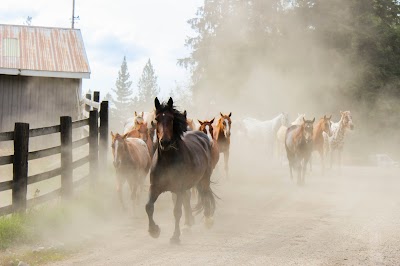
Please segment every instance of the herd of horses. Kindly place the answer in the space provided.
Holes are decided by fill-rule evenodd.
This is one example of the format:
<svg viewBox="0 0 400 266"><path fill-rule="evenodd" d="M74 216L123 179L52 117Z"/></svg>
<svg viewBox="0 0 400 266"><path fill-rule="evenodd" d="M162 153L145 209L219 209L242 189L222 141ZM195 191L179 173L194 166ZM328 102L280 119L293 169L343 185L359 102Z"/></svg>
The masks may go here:
<svg viewBox="0 0 400 266"><path fill-rule="evenodd" d="M149 222L149 234L156 239L160 234L160 229L153 218L155 202L161 193L169 191L174 195L174 205L175 229L170 243L180 243L180 220L182 216L182 205L185 215L185 225L190 226L194 223L193 213L204 213L206 227L211 227L216 204L215 200L216 196L211 188L211 176L219 160L221 152L224 156L225 175L229 177L229 154L231 139L232 113L226 114L220 113L218 119L196 121L187 117L187 113L177 110L171 97L167 102L162 103L155 97L154 111L137 113L125 123L123 135L111 132L113 161L116 172L118 197L123 207L122 187L125 182L129 184L132 201L137 203L147 175L150 173L150 180L149 197L145 207ZM346 130L354 127L350 111L341 112L341 119L336 123L332 122L330 117L323 116L314 126L315 119L306 121L304 114L298 116L296 120L289 124L287 114L283 113L271 120L261 121L251 118L244 119L238 123L238 133L246 134L248 138L257 137L260 133L266 142L277 141L279 147L286 150L290 171L291 178L293 178L292 169L298 172L298 184L304 184L305 171L313 150L319 151L324 169L324 158L327 151L342 150ZM190 201L192 187L197 191L197 204L192 208Z"/></svg>

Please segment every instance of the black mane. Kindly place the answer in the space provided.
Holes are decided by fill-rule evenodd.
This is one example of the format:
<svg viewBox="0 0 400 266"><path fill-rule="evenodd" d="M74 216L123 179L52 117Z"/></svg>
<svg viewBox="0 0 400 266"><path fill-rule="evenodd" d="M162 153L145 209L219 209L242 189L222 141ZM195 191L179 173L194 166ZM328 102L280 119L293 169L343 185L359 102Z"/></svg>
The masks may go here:
<svg viewBox="0 0 400 266"><path fill-rule="evenodd" d="M171 109L167 102L163 102L160 106L160 107L156 109L156 116L161 113L168 112L172 113L174 118L173 121L173 132L174 138L178 136L181 138L183 134L187 131L187 124L186 115L183 113L177 110L174 105Z"/></svg>

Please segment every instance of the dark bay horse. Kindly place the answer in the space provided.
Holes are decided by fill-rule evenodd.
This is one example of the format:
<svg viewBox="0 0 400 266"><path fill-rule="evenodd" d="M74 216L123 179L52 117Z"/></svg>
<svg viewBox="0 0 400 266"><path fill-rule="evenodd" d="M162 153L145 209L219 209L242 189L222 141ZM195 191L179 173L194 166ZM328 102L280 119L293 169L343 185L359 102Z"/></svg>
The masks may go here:
<svg viewBox="0 0 400 266"><path fill-rule="evenodd" d="M317 151L320 155L322 168L322 174L324 174L325 164L324 138L323 133L327 134L330 138L332 134L331 129L331 118L332 116L328 117L327 118L325 114L324 117L319 120L313 130L313 151ZM312 171L312 155L310 158L310 171Z"/></svg>
<svg viewBox="0 0 400 266"><path fill-rule="evenodd" d="M229 177L229 154L230 144L231 128L232 120L231 122L231 117L232 113L229 113L229 115L225 115L221 113L220 114L221 116L218 121L215 127L214 136L219 148L219 152L224 154L224 161L226 176Z"/></svg>
<svg viewBox="0 0 400 266"><path fill-rule="evenodd" d="M131 198L133 202L138 203L138 199L140 198L140 192L142 191L145 178L150 169L151 161L147 146L144 141L138 138L131 138L126 135L128 134L122 135L111 132L112 140L112 150L114 167L116 171L117 185L117 193L122 206L124 209L124 205L122 197L122 187L126 180L130 186L131 194Z"/></svg>
<svg viewBox="0 0 400 266"><path fill-rule="evenodd" d="M214 121L214 117L213 119L209 121L205 120L203 121L199 120L197 121L201 124L200 125L199 131L201 131L206 134L209 138L211 142L212 146L212 166L214 170L219 160L219 150L218 143L215 138L213 126Z"/></svg>
<svg viewBox="0 0 400 266"><path fill-rule="evenodd" d="M285 146L289 163L290 173L292 179L293 179L292 168L296 169L298 173L297 184L301 185L305 183L305 173L306 169L313 147L313 125L315 118L312 120L305 120L303 117L303 124L299 126L297 125L293 125L288 128L285 139Z"/></svg>
<svg viewBox="0 0 400 266"><path fill-rule="evenodd" d="M152 237L157 238L160 233L160 229L153 219L154 208L154 204L160 194L167 191L171 191L177 195L174 209L175 225L175 230L171 239L171 243L180 243L180 219L182 215L182 203L184 207L186 216L185 221L190 226L191 217L190 194L185 192L196 185L200 199L194 210L199 212L204 209L205 220L211 224L213 215L215 210L215 201L214 194L210 186L210 177L212 173L211 144L208 138L203 132L193 131L186 133L187 129L186 116L174 108L172 98L166 103L161 104L157 98L155 98L156 116L156 130L158 146L153 158L150 176L150 180L149 199L146 205L146 210L149 220L149 232Z"/></svg>

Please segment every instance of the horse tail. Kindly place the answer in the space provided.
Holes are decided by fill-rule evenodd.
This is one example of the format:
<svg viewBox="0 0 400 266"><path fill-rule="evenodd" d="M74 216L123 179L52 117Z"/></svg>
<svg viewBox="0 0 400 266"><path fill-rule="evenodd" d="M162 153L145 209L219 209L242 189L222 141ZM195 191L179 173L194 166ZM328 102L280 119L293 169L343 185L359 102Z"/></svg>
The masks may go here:
<svg viewBox="0 0 400 266"><path fill-rule="evenodd" d="M193 209L193 211L196 215L200 213L200 212L204 210L204 216L207 217L212 217L215 211L216 205L215 197L216 198L220 199L219 198L212 190L210 186L206 189L204 189L200 183L197 187L198 195L198 201L196 205Z"/></svg>

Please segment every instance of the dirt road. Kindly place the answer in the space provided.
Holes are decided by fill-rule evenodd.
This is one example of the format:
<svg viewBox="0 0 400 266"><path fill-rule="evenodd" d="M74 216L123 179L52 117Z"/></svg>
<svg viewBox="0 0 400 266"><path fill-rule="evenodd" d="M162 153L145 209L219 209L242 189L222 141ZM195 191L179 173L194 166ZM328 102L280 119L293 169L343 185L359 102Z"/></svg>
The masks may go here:
<svg viewBox="0 0 400 266"><path fill-rule="evenodd" d="M105 228L103 233L97 236L96 244L89 246L66 261L56 263L51 265L244 265L400 265L400 169L383 169L368 167L343 167L341 173L334 169L330 171L324 176L319 176L320 168L316 166L314 172L306 176L306 186L298 187L288 176L288 169L277 165L254 168L256 164L238 160L232 167L232 176L229 181L222 177L213 188L222 199L218 202L214 227L208 231L203 224L200 216L196 217L196 223L189 232L183 232L180 245L170 245L169 240L173 231L173 219L171 198L170 194L163 194L156 204L155 219L162 229L159 239L152 239L147 232L147 219L143 207L136 218L125 213L115 217L115 222Z"/></svg>

